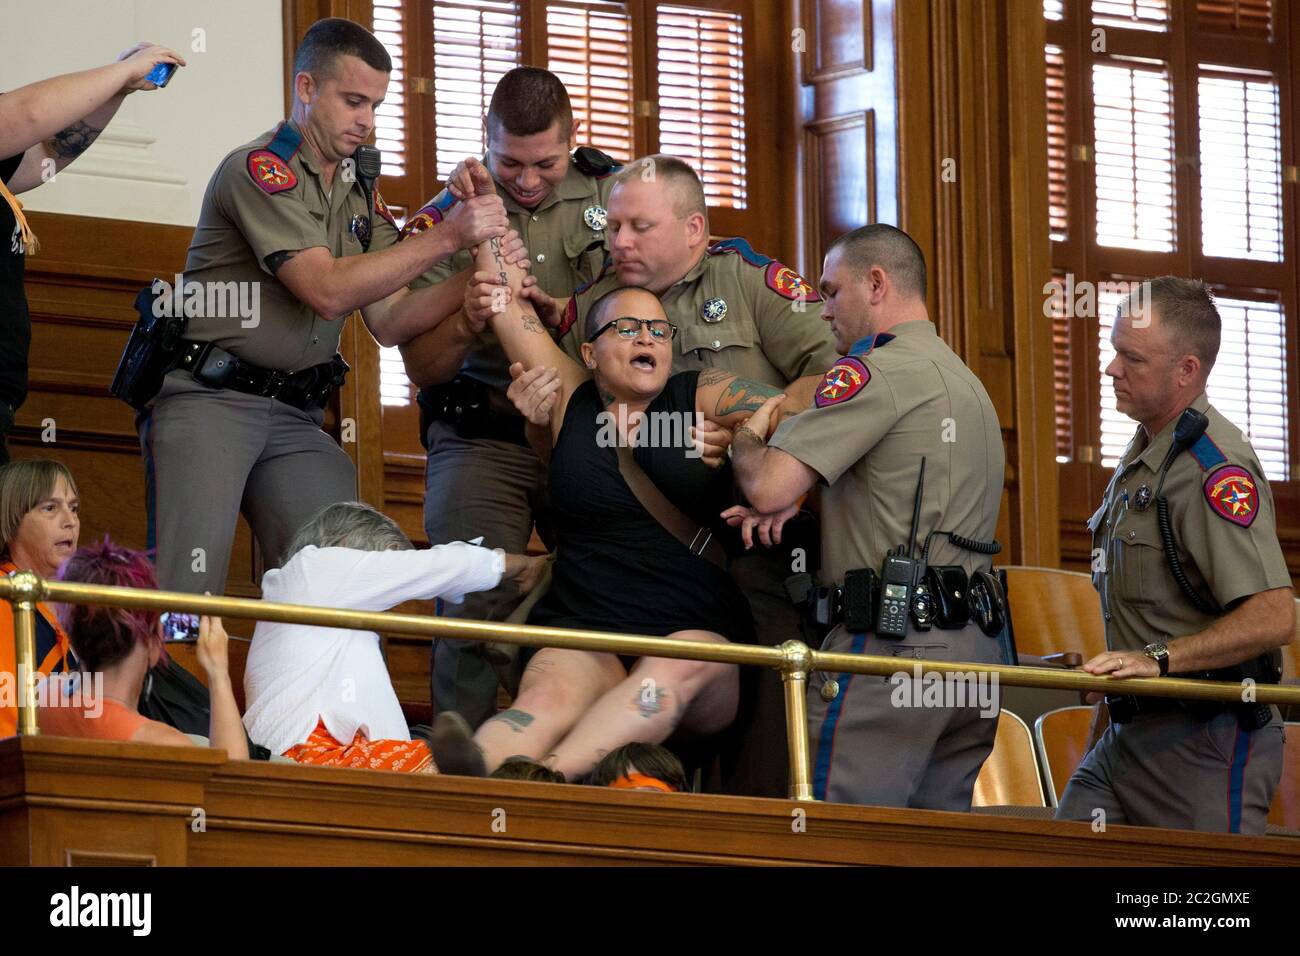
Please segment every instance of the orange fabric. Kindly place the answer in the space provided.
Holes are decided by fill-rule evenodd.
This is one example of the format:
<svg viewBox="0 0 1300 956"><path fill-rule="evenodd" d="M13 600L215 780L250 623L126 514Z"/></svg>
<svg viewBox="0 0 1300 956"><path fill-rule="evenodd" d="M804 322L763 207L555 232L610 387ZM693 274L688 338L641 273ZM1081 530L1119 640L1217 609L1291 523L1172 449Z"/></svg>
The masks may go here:
<svg viewBox="0 0 1300 956"><path fill-rule="evenodd" d="M83 707L41 707L38 711L38 720L41 733L49 736L72 737L116 741L129 741L142 726L149 723L149 719L115 700L104 698L102 714L97 718L87 716Z"/></svg>
<svg viewBox="0 0 1300 956"><path fill-rule="evenodd" d="M656 778L637 772L632 772L615 779L608 786L615 789L638 789L647 788L667 792L677 792L672 786Z"/></svg>
<svg viewBox="0 0 1300 956"><path fill-rule="evenodd" d="M8 675L1 678L12 682L17 690L17 655L12 606L8 601L0 601L0 675ZM36 610L53 628L57 636L57 644L38 665L37 670L44 676L50 675L56 666L61 664L60 670L67 671L68 638L58 623L51 609L45 603L39 603ZM17 706L0 706L0 739L17 733ZM18 569L10 560L0 564L0 575L8 575Z"/></svg>
<svg viewBox="0 0 1300 956"><path fill-rule="evenodd" d="M412 773L436 773L437 769L425 741L380 740L371 742L360 729L351 744L344 745L329 734L321 719L306 742L286 750L283 755L297 762L311 765L384 770Z"/></svg>

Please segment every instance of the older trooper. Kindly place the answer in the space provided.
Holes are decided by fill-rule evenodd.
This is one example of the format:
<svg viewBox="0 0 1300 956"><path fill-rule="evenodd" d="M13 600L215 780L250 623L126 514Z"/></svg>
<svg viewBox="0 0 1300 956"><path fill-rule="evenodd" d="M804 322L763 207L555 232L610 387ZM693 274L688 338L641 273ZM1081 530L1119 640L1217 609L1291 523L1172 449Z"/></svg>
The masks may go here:
<svg viewBox="0 0 1300 956"><path fill-rule="evenodd" d="M588 314L596 301L620 286L641 286L657 294L668 320L680 329L672 348L673 371L715 370L779 391L800 377L825 372L837 359L833 338L821 319L821 298L803 277L780 262L753 250L744 239L734 238L711 245L705 190L695 170L677 157L656 155L640 158L612 176L607 232L611 257L599 277L557 307L564 352L580 360ZM784 712L778 675L765 671L753 676L757 683L750 713L743 710L736 724L737 740L722 754L720 787L728 791L783 797L787 790L786 751L769 743L784 734ZM757 643L773 646L799 635L799 621L783 585L792 570L792 548L803 545L816 550L812 541L760 527L760 542L771 547L752 551L732 561L730 571L754 610ZM481 305L490 302L491 287L475 290ZM547 304L536 295L531 300L545 320Z"/></svg>
<svg viewBox="0 0 1300 956"><path fill-rule="evenodd" d="M822 280L823 310L844 357L827 372L810 407L782 424L765 444L762 438L779 398L770 401L734 434L733 463L742 489L758 512L779 512L822 480L822 584L839 584L851 570L880 569L888 551L907 546L920 465L926 461L918 536L930 539L929 565L959 566L967 574L989 568L989 557L957 546L955 538L990 543L996 527L1004 468L1003 448L997 414L981 382L938 336L925 307L925 260L910 236L880 223L859 228L836 241L826 255ZM895 706L897 679L817 674L809 681L809 724L815 756L813 789L819 800L968 811L975 779L994 741L998 712L974 706ZM902 639L885 638L870 629L853 633L841 622L825 638L823 650L900 657L900 670L910 674L913 660L996 662L999 646L972 623L922 631L913 626Z"/></svg>
<svg viewBox="0 0 1300 956"><path fill-rule="evenodd" d="M1111 335L1116 354L1105 373L1113 377L1117 408L1140 423L1089 525L1094 540L1094 584L1100 592L1108 650L1083 665L1089 673L1125 678L1173 675L1231 680L1277 681L1275 650L1292 639L1295 616L1291 583L1277 535L1271 491L1253 449L1241 431L1208 403L1204 389L1220 347L1221 320L1207 287L1199 281L1164 276L1144 284L1122 304ZM1269 805L1282 770L1283 729L1276 707L1113 695L1106 697L1109 725L1069 781L1056 817L1091 821L1104 811L1105 822L1223 832L1264 833ZM1166 511L1186 589L1165 554L1161 512ZM1208 425L1188 448L1174 438L1198 414L1208 417Z"/></svg>
<svg viewBox="0 0 1300 956"><path fill-rule="evenodd" d="M323 408L346 367L336 355L345 316L358 308L380 344L396 345L433 324L429 316L446 314L445 289L410 291L405 286L438 260L473 242L505 234L505 212L496 196L477 197L427 234L398 245L396 224L378 193L370 194L361 163L350 160L374 130L375 112L388 88L392 60L376 37L350 20L326 19L309 28L295 55L294 106L290 119L225 156L210 182L186 262L185 287L236 289L258 307L248 315L192 315L160 389L137 418L145 462L151 545L156 544L160 586L173 591L223 591L235 527L241 507L258 537L266 567L280 567L286 544L302 524L325 505L356 498L355 468L341 448L321 430Z"/></svg>
<svg viewBox="0 0 1300 956"><path fill-rule="evenodd" d="M420 390L422 441L427 451L424 527L432 543L483 536L485 545L522 553L528 546L535 520L543 527L544 468L524 438L524 423L504 395L510 379L504 354L482 313L471 314L460 307L474 261L467 251L432 265L412 285L454 291L453 316L402 347L407 373ZM488 151L481 162L465 162L449 176L448 187L412 215L403 228L406 243L453 215L475 191L473 176L488 176L494 193L504 202L509 222L528 246L537 288L564 297L597 274L606 257L605 222L613 160L591 147L577 147L580 124L574 119L568 93L556 75L537 67L520 67L506 73L495 88L484 122ZM437 711L454 710L476 727L496 711L498 676L480 644L438 639L432 649L431 696ZM522 598L515 581L506 578L498 588L469 595L461 606L444 606L443 614L474 619L503 620ZM498 663L507 669L518 650L494 644Z"/></svg>

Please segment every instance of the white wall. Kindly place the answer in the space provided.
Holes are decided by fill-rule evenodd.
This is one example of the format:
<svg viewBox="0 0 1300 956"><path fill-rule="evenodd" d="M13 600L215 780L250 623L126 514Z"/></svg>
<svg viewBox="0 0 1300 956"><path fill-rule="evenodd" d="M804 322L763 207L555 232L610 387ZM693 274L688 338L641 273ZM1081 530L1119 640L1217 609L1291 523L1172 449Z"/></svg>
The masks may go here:
<svg viewBox="0 0 1300 956"><path fill-rule="evenodd" d="M23 195L24 206L34 210L185 225L194 225L210 175L224 155L283 119L282 13L280 0L4 0L4 56L0 60L0 89L12 89L53 75L103 65L142 38L173 47L188 61L165 89L128 95L115 120L90 150L51 182ZM195 29L202 29L207 52L193 51Z"/></svg>

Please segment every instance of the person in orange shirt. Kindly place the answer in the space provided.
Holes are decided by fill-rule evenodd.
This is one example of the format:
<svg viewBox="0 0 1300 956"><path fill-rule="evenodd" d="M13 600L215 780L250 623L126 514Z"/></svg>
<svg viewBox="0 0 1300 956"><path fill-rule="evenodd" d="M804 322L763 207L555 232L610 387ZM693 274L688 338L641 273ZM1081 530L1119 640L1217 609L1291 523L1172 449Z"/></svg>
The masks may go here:
<svg viewBox="0 0 1300 956"><path fill-rule="evenodd" d="M150 743L173 746L195 746L195 742L176 728L143 716L136 709L146 675L166 654L160 616L156 611L72 604L60 606L60 616L77 659L82 663L81 692L71 699L47 693L38 713L40 732L47 735ZM226 751L231 759L248 759L249 752L228 669L228 638L219 618L201 617L197 655L206 672L211 701L210 745ZM102 543L77 550L62 568L61 579L65 581L145 589L157 589L154 567L143 553L119 548L106 535ZM99 696L87 702L88 691Z"/></svg>
<svg viewBox="0 0 1300 956"><path fill-rule="evenodd" d="M44 578L53 578L62 562L77 548L80 528L78 490L69 469L55 460L38 459L11 462L0 469L0 574L10 575L19 570L32 570ZM35 644L37 669L42 676L69 670L69 641L51 609L43 603L37 605ZM12 605L0 600L0 679L16 691L19 686ZM0 694L0 739L17 733L16 697Z"/></svg>

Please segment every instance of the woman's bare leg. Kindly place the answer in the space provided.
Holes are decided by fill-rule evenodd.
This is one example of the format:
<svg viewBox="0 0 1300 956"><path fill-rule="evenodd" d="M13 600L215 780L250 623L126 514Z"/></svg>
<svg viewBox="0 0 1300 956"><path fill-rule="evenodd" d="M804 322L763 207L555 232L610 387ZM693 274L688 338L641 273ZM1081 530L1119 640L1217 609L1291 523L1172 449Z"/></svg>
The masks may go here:
<svg viewBox="0 0 1300 956"><path fill-rule="evenodd" d="M488 774L511 756L526 756L540 761L595 702L627 676L616 655L545 647L533 657L525 670L518 695L511 708L498 714L483 724L473 738L483 752Z"/></svg>
<svg viewBox="0 0 1300 956"><path fill-rule="evenodd" d="M693 733L708 734L723 730L734 718L738 700L739 679L736 666L687 660L643 658L635 665L630 675L598 700L553 750L547 763L573 781L588 773L605 753L629 742L659 743L668 738L679 725ZM722 635L700 630L673 632L672 639L726 643Z"/></svg>

